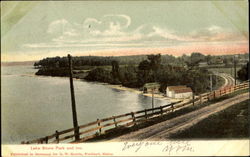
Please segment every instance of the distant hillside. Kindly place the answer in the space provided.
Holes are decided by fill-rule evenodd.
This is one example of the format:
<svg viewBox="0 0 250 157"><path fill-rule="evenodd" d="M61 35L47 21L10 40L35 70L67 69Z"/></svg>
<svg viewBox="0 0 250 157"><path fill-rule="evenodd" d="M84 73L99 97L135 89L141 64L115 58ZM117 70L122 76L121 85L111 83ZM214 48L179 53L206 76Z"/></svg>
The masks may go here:
<svg viewBox="0 0 250 157"><path fill-rule="evenodd" d="M33 66L36 61L24 61L20 62L1 62L1 66L26 66L24 65L29 66Z"/></svg>

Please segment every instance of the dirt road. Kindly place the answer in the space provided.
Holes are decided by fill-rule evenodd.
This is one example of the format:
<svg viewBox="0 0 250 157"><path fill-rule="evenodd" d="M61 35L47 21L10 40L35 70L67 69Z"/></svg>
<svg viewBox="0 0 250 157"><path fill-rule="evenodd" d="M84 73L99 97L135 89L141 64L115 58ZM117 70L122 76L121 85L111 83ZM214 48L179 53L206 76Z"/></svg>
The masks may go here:
<svg viewBox="0 0 250 157"><path fill-rule="evenodd" d="M223 78L225 81L224 85L221 87L219 88L221 89L231 86L233 86L235 82L235 80L231 75L224 73L219 73L215 74Z"/></svg>
<svg viewBox="0 0 250 157"><path fill-rule="evenodd" d="M172 134L182 130L188 128L206 118L210 116L211 115L226 109L227 108L245 100L249 99L249 93L246 93L239 95L208 106L202 108L169 120L162 122L140 130L126 134L111 140L112 141L128 141L147 140L166 140Z"/></svg>

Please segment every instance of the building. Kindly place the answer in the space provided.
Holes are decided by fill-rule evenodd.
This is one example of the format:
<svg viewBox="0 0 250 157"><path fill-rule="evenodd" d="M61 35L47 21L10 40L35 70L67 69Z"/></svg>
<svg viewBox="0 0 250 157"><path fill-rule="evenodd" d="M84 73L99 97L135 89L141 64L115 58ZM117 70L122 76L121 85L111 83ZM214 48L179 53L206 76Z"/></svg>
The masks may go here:
<svg viewBox="0 0 250 157"><path fill-rule="evenodd" d="M143 93L152 93L153 90L155 92L153 93L158 93L159 92L160 84L158 83L146 83L145 85L144 83L143 89Z"/></svg>
<svg viewBox="0 0 250 157"><path fill-rule="evenodd" d="M199 67L207 67L208 66L207 62L199 62Z"/></svg>
<svg viewBox="0 0 250 157"><path fill-rule="evenodd" d="M176 98L188 98L192 97L193 93L191 88L186 86L168 86L166 89L166 95L167 97Z"/></svg>
<svg viewBox="0 0 250 157"><path fill-rule="evenodd" d="M174 95L174 91L178 89L182 89L187 87L185 86L168 86L166 89L166 96L169 97L173 97Z"/></svg>

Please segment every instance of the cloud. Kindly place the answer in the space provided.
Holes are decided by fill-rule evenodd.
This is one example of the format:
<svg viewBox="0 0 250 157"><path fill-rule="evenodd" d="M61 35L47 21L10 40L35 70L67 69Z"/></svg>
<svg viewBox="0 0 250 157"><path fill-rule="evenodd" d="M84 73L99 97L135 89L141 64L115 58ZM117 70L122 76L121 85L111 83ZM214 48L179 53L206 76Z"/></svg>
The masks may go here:
<svg viewBox="0 0 250 157"><path fill-rule="evenodd" d="M139 43L131 43L127 44L115 43L92 43L88 44L84 43L75 43L69 44L71 43L63 44L63 45L56 43L49 44L45 43L40 43L38 44L27 44L23 45L24 47L35 48L62 48L60 47L67 48L71 48L72 46L75 47L101 47L99 46L104 47L121 47L136 46L136 47L138 46L142 46L145 44Z"/></svg>
<svg viewBox="0 0 250 157"><path fill-rule="evenodd" d="M197 30L193 31L189 34L192 39L193 37L193 40L198 41L210 42L219 41L234 41L243 40L247 39L245 37L241 35L241 33L230 30L229 29L220 27L220 26L213 25L211 26Z"/></svg>
<svg viewBox="0 0 250 157"><path fill-rule="evenodd" d="M63 19L59 19L59 20L54 21L49 24L47 31L47 33L53 34L54 33L60 32L64 32L65 28L70 26L70 24L67 20Z"/></svg>
<svg viewBox="0 0 250 157"><path fill-rule="evenodd" d="M157 36L158 36L162 37L168 40L179 41L193 41L193 39L187 36L184 36L176 35L175 32L171 31L167 29L163 29L155 26L153 26L153 30L154 30L153 32L148 34L148 37Z"/></svg>
<svg viewBox="0 0 250 157"><path fill-rule="evenodd" d="M77 34L76 30L73 29L69 30L68 30L62 33L68 36L78 36L78 32Z"/></svg>
<svg viewBox="0 0 250 157"><path fill-rule="evenodd" d="M101 24L103 22L96 20L98 19L92 18L86 18L84 22L84 24L88 24L93 23Z"/></svg>
<svg viewBox="0 0 250 157"><path fill-rule="evenodd" d="M197 30L193 30L195 31L190 32L190 36L195 39L200 40L211 40L212 37L214 37L223 32L221 28L222 27L216 26L209 26L211 27L204 28Z"/></svg>
<svg viewBox="0 0 250 157"><path fill-rule="evenodd" d="M124 19L126 22L126 24L121 27L126 28L129 26L130 26L131 22L131 18L129 16L122 14L118 14L120 15L104 15L104 17L111 17Z"/></svg>
<svg viewBox="0 0 250 157"><path fill-rule="evenodd" d="M110 14L108 15L104 15L101 20L98 20L94 18L89 18L85 19L84 24L83 22L84 28L85 28L89 29L89 33L94 36L104 36L102 37L109 36L122 36L126 34L124 30L131 24L131 19L129 16L121 14L117 15L114 15Z"/></svg>
<svg viewBox="0 0 250 157"><path fill-rule="evenodd" d="M104 31L100 33L100 35L105 36L121 36L125 35L125 32L121 30L121 26L120 23L110 22L109 24L109 28Z"/></svg>
<svg viewBox="0 0 250 157"><path fill-rule="evenodd" d="M98 18L89 17L85 19L82 24L77 22L71 23L65 19L59 19L51 22L48 26L47 33L49 34L53 34L53 38L49 42L45 43L28 43L23 45L23 47L30 48L50 48L81 47L85 48L90 47L96 47L96 49L101 48L114 46L115 47L139 47L137 46L146 47L155 46L162 47L174 45L178 45L182 44L184 45L202 42L218 42L239 41L244 40L240 34L233 31L216 25L212 25L208 27L195 30L185 34L181 34L177 32L166 27L157 26L152 24L143 24L133 29L128 28L131 24L131 18L127 15L120 14L116 15L109 14L97 19Z"/></svg>
<svg viewBox="0 0 250 157"><path fill-rule="evenodd" d="M98 25L102 24L106 22L107 23L119 23L121 26L121 28L128 28L126 27L130 26L131 22L131 18L127 15L121 14L116 15L110 14L106 15L105 14L102 18L102 19L99 20L95 18L89 17L91 18L86 18L83 23L84 26L88 26L92 24L98 24Z"/></svg>
<svg viewBox="0 0 250 157"><path fill-rule="evenodd" d="M211 25L213 26L208 27L207 30L213 33L217 33L222 31L223 29L220 27L215 25Z"/></svg>

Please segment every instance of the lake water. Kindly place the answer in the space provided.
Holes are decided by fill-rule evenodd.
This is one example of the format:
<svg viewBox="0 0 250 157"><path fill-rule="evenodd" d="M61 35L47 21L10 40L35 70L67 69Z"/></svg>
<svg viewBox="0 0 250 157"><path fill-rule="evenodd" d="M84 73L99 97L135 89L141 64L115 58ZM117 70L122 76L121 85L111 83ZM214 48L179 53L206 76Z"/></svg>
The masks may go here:
<svg viewBox="0 0 250 157"><path fill-rule="evenodd" d="M34 74L37 70L32 68L31 66L1 66L1 105L2 112L1 116L2 128L2 144L12 144L43 137L52 134L57 130L59 131L73 127L69 81L68 78L35 76ZM126 91L122 91L110 88L99 83L92 83L79 80L74 80L75 93L78 123L79 125L94 121L98 118L103 118L139 110L151 107L151 98ZM155 106L166 105L168 101L155 100Z"/></svg>

